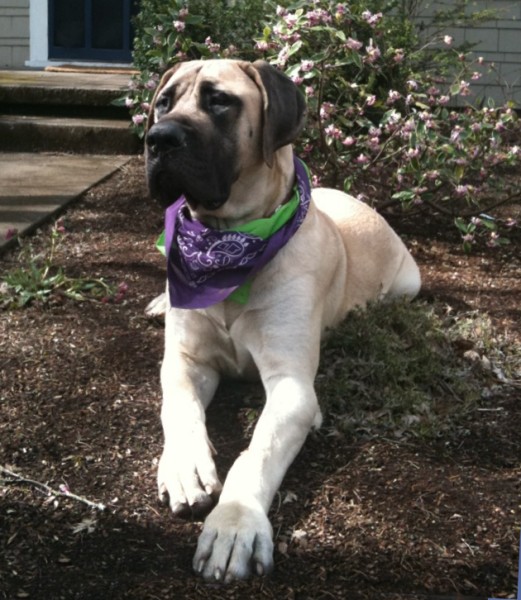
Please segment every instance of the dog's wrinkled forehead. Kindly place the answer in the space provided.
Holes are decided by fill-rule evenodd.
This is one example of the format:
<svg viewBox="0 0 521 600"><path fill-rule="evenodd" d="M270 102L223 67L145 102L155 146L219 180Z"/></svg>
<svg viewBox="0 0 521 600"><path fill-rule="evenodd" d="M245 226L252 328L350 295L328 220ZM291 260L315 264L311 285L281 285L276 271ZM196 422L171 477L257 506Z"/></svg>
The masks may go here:
<svg viewBox="0 0 521 600"><path fill-rule="evenodd" d="M258 88L245 71L240 67L236 61L217 60L183 62L168 76L162 81L158 90L155 105L154 121L158 120L164 115L169 112L179 103L200 106L203 96L211 97L210 102L225 102L226 98L218 95L223 94L228 96L228 101L240 101L246 104L257 104L260 100L260 93Z"/></svg>

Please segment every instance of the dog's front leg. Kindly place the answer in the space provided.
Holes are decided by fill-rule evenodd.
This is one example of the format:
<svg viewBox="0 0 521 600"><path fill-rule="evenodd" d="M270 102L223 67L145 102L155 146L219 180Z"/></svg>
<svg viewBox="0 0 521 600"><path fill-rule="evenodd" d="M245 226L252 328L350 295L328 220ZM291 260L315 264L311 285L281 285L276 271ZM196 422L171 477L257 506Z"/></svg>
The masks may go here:
<svg viewBox="0 0 521 600"><path fill-rule="evenodd" d="M207 434L205 423L205 411L215 392L219 379L217 373L210 367L196 363L178 350L176 344L167 342L161 373L163 396L161 416L164 433L164 449L158 466L158 489L160 498L164 503L168 502L174 514L185 516L206 514L219 495L222 486L218 478L212 456L213 448Z"/></svg>
<svg viewBox="0 0 521 600"><path fill-rule="evenodd" d="M228 475L218 504L206 519L193 562L194 570L208 579L229 581L247 578L252 572L261 575L268 573L273 565L273 551L272 530L267 514L273 498L289 466L301 448L311 427L320 425L321 416L313 386L314 369L312 374L298 375L273 374L263 379L267 394L267 400L248 449L236 460Z"/></svg>

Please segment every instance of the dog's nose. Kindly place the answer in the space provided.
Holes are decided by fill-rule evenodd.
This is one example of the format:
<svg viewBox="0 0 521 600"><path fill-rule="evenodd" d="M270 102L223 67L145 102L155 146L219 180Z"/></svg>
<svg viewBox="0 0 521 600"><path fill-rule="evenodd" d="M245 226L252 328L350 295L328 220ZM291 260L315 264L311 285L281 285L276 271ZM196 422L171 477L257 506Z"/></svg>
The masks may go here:
<svg viewBox="0 0 521 600"><path fill-rule="evenodd" d="M186 134L183 128L180 124L173 121L166 121L157 123L151 127L146 137L146 143L149 149L152 153L157 154L179 149L185 146L186 142Z"/></svg>

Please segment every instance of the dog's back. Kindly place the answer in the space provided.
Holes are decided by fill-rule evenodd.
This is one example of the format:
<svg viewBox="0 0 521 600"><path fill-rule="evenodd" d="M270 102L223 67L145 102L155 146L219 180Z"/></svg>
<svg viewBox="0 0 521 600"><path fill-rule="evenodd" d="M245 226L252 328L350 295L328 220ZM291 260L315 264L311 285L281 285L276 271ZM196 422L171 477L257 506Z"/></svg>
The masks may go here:
<svg viewBox="0 0 521 600"><path fill-rule="evenodd" d="M339 231L346 252L348 273L343 310L344 314L357 305L365 305L368 301L402 296L413 297L418 293L421 283L419 270L414 260L402 241L384 219L366 204L340 191L323 188L318 188L313 191L313 198L317 208L334 222Z"/></svg>

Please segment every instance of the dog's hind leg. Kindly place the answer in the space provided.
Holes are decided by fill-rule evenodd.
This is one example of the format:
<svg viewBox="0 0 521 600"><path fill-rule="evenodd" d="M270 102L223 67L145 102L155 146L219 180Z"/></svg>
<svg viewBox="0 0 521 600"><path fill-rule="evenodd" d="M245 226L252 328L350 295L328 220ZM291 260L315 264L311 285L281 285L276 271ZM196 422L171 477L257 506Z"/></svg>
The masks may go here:
<svg viewBox="0 0 521 600"><path fill-rule="evenodd" d="M388 291L386 296L389 298L397 298L401 297L414 298L418 293L421 287L421 277L419 268L408 250L404 246L403 251L403 259Z"/></svg>

